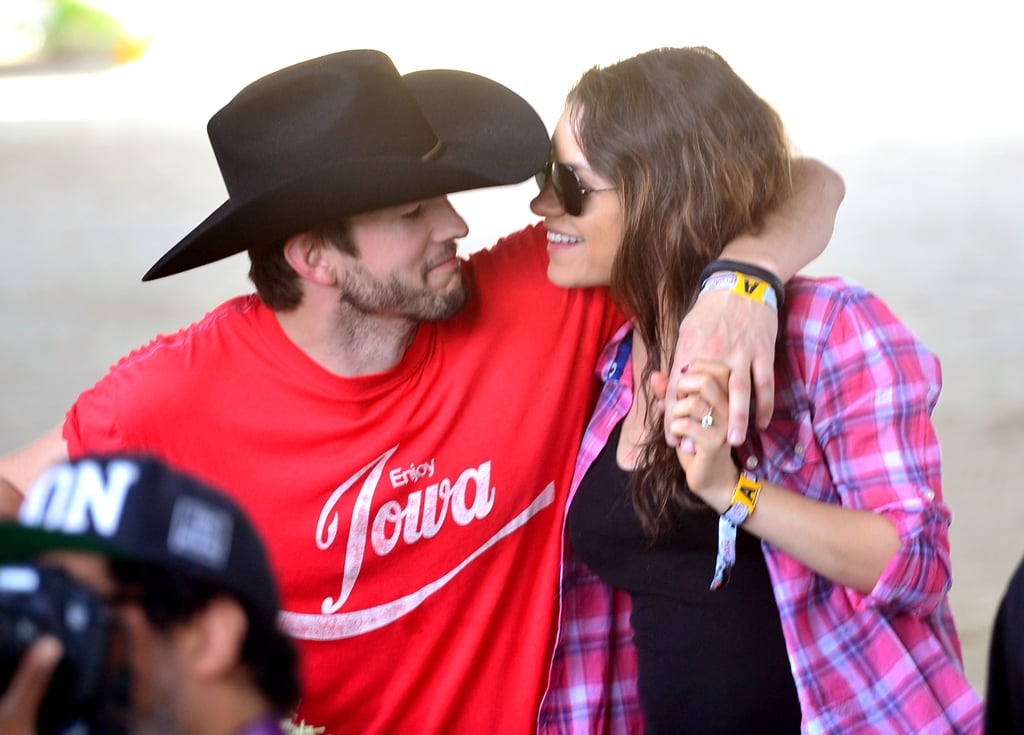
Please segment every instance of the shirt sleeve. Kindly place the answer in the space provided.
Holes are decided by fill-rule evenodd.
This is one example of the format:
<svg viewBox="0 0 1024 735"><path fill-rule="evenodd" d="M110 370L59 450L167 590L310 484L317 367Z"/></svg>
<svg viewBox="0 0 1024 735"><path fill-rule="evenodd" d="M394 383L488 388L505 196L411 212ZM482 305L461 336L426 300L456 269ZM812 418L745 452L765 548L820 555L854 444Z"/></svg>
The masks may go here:
<svg viewBox="0 0 1024 735"><path fill-rule="evenodd" d="M119 423L121 413L119 409L123 378L117 365L92 387L82 392L66 414L62 432L68 446L69 456L73 459L88 453L100 453L121 451L127 447Z"/></svg>
<svg viewBox="0 0 1024 735"><path fill-rule="evenodd" d="M916 614L929 614L945 601L951 582L948 531L950 512L942 501L940 445L930 417L942 388L939 360L900 322L880 299L860 287L838 289L822 322L821 349L811 395L816 432L842 504L883 514L895 524L902 544L867 597L848 589L853 607L880 606Z"/></svg>

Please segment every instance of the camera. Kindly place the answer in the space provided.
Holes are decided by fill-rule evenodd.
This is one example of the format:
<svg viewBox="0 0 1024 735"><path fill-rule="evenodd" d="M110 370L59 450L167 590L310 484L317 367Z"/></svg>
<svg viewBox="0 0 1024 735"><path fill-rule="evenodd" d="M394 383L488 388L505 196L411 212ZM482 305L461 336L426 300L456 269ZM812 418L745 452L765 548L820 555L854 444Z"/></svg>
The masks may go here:
<svg viewBox="0 0 1024 735"><path fill-rule="evenodd" d="M0 693L6 690L27 648L42 635L50 634L62 641L64 653L41 704L38 719L38 735L113 735L123 733L123 729L115 725L118 702L127 701L125 675L121 667L114 664L117 633L112 612L92 591L77 583L62 570L33 563L0 563Z"/></svg>

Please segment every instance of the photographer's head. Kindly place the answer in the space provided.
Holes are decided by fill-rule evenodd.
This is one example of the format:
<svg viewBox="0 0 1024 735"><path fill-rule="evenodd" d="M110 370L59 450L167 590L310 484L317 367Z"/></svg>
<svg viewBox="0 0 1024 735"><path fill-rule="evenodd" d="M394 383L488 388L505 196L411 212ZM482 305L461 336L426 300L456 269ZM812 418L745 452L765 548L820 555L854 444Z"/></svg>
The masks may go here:
<svg viewBox="0 0 1024 735"><path fill-rule="evenodd" d="M279 598L260 538L243 512L223 494L148 457L103 456L57 465L41 476L24 501L17 523L0 525L0 569L18 570L13 561L27 562L25 570L59 569L103 602L99 607L114 620L105 649L109 660L122 660L131 677L129 732L231 733L255 719L285 715L298 697L296 657L290 641L275 626ZM0 616L14 617L17 597L5 594L0 583ZM35 593L44 602L61 607L65 593L41 590ZM71 658L71 648L82 648L72 632L52 631L65 640L66 658ZM55 610L54 617L67 618L66 610Z"/></svg>

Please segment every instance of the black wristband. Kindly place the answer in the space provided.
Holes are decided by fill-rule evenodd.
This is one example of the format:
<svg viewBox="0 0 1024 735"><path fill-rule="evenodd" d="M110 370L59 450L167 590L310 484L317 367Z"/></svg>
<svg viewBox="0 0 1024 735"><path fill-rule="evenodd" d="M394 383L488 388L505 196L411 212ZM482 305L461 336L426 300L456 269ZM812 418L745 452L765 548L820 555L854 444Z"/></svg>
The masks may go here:
<svg viewBox="0 0 1024 735"><path fill-rule="evenodd" d="M779 310L783 306L785 294L785 287L781 280L775 275L766 269L744 262L722 259L711 261L702 271L700 280L702 285L712 274L723 271L734 271L766 282L774 290Z"/></svg>

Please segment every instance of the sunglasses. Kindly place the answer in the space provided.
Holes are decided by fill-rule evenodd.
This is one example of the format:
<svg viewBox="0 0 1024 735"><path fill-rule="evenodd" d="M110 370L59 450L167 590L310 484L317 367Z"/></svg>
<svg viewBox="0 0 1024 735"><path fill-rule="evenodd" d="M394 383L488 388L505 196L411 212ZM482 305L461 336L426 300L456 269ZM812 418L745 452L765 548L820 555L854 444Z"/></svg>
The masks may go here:
<svg viewBox="0 0 1024 735"><path fill-rule="evenodd" d="M551 182L558 201L568 215L579 216L582 211L583 197L588 194L616 190L612 188L587 188L583 186L576 171L566 164L554 161L548 161L535 177L538 186L542 190Z"/></svg>

